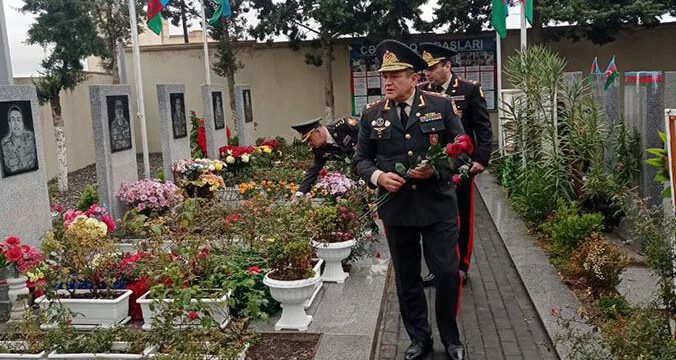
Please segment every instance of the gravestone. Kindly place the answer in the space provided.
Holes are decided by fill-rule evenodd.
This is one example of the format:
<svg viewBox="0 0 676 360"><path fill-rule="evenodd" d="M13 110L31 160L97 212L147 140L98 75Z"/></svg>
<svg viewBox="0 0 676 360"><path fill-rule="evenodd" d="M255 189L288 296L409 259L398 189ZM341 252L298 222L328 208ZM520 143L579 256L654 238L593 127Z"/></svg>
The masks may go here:
<svg viewBox="0 0 676 360"><path fill-rule="evenodd" d="M185 102L185 85L163 85L157 85L159 109L160 126L164 173L166 180L173 181L173 175L171 171L172 164L179 160L191 158L190 141Z"/></svg>
<svg viewBox="0 0 676 360"><path fill-rule="evenodd" d="M239 143L240 146L251 146L255 145L256 138L255 137L255 126L252 105L251 89L249 85L239 84L241 85L235 85L235 97L237 113L237 123L236 125Z"/></svg>
<svg viewBox="0 0 676 360"><path fill-rule="evenodd" d="M664 72L664 87L665 91L664 96L664 104L665 108L676 109L676 72Z"/></svg>
<svg viewBox="0 0 676 360"><path fill-rule="evenodd" d="M0 0L0 85L14 85L13 74L11 64L9 44L8 39L6 26L5 21L3 1Z"/></svg>
<svg viewBox="0 0 676 360"><path fill-rule="evenodd" d="M39 116L39 106L35 86L0 86L0 242L10 235L19 236L24 243L35 246L39 245L41 236L51 228L51 218L43 144L42 122Z"/></svg>
<svg viewBox="0 0 676 360"><path fill-rule="evenodd" d="M580 82L582 79L582 72L580 71L575 71L573 72L564 72L563 77L565 83L573 83Z"/></svg>
<svg viewBox="0 0 676 360"><path fill-rule="evenodd" d="M206 143L208 158L213 159L220 159L219 148L227 145L226 127L225 114L223 105L224 89L222 85L202 85L202 94L204 113L204 119L206 138Z"/></svg>
<svg viewBox="0 0 676 360"><path fill-rule="evenodd" d="M618 126L621 119L620 114L620 79L616 79L605 88L606 78L605 74L589 74L590 84L590 91L598 109L602 115L603 123L608 133L608 138L613 139L617 137L619 131ZM617 156L612 146L605 154L605 159L607 164L613 164Z"/></svg>
<svg viewBox="0 0 676 360"><path fill-rule="evenodd" d="M129 106L131 97L130 96L130 85L91 85L90 90L90 95L92 122L95 144L97 182L99 201L115 218L121 218L125 210L125 205L117 198L116 194L123 182L132 183L138 180L137 166L134 130L134 123Z"/></svg>
<svg viewBox="0 0 676 360"><path fill-rule="evenodd" d="M664 74L660 71L650 71L648 72L628 72L624 74L624 93L625 97L624 112L624 118L628 129L635 129L640 135L640 146L642 150L641 165L641 170L638 183L640 196L648 199L650 204L657 205L662 203L662 186L654 181L656 169L644 162L651 156L645 149L656 147L661 147L662 143L658 131L664 131Z"/></svg>

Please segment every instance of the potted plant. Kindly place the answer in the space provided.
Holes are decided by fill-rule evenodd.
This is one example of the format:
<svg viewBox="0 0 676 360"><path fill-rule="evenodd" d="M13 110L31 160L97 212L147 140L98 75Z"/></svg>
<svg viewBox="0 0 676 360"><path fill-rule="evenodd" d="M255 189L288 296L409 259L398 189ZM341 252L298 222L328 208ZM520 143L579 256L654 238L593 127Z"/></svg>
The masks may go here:
<svg viewBox="0 0 676 360"><path fill-rule="evenodd" d="M136 301L141 306L144 321L143 330L149 330L158 323L168 322L176 326L206 326L214 323L223 328L230 322L229 299L233 286L230 281L231 271L229 267L227 256L215 253L209 248L201 238L195 237L191 239L186 239L170 253L163 252L155 254L153 261L146 264L145 272L150 275L153 285L149 291Z"/></svg>
<svg viewBox="0 0 676 360"><path fill-rule="evenodd" d="M267 260L271 271L266 274L264 282L270 289L272 297L281 303L283 309L280 320L275 325L275 330L288 329L294 329L305 332L312 320L312 316L306 314L304 304L313 294L317 285L321 280L320 275L314 271L312 263L312 248L309 240L312 233L309 219L307 215L307 204L301 203L299 204L274 205L270 210L273 221L269 224L265 240L267 251Z"/></svg>
<svg viewBox="0 0 676 360"><path fill-rule="evenodd" d="M108 237L109 232L114 231L115 225L102 208L95 206L86 213L77 212L71 210L64 213L60 226L46 234L41 248L48 261L42 263L39 268L45 279L44 295L36 299L36 303L53 316L58 308L63 307L72 313L72 324L76 326L113 326L128 320L129 298L132 292L120 284L115 266L121 261L115 245ZM49 323L55 323L50 318Z"/></svg>
<svg viewBox="0 0 676 360"><path fill-rule="evenodd" d="M131 208L135 209L140 214L150 216L153 214L162 214L179 202L183 200L180 190L173 182L162 182L158 180L148 179L144 179L130 184L122 183L117 195L120 200L125 203Z"/></svg>
<svg viewBox="0 0 676 360"><path fill-rule="evenodd" d="M12 360L27 359L46 359L49 346L45 340L45 334L40 330L32 316L26 315L22 321L13 322L8 324L0 336L0 359Z"/></svg>
<svg viewBox="0 0 676 360"><path fill-rule="evenodd" d="M21 320L25 311L26 303L29 294L29 290L26 284L29 279L27 276L33 269L39 265L42 259L42 255L38 249L22 244L18 237L10 236L5 239L0 245L0 268L4 268L8 276L6 280L9 288L8 293L11 306L10 320L17 321Z"/></svg>
<svg viewBox="0 0 676 360"><path fill-rule="evenodd" d="M354 211L348 207L346 203L341 202L337 205L329 205L319 206L312 209L310 216L316 232L312 238L312 244L316 251L318 257L324 260L326 264L322 276L322 281L330 282L343 283L350 275L343 270L342 261L350 256L351 250L356 243L353 231L357 219Z"/></svg>
<svg viewBox="0 0 676 360"><path fill-rule="evenodd" d="M47 340L54 349L46 358L51 359L109 359L113 360L144 359L157 348L149 345L147 336L137 330L125 327L99 328L86 332L79 332L67 324L63 323L48 332L46 336Z"/></svg>

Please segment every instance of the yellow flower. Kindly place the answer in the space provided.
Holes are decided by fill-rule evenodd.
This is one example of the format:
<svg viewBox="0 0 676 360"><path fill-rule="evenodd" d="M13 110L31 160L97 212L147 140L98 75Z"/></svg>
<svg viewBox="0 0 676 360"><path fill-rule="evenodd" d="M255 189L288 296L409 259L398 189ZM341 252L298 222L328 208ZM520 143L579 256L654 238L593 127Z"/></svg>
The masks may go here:
<svg viewBox="0 0 676 360"><path fill-rule="evenodd" d="M268 154L272 152L272 150L269 146L265 145L261 146L260 147L260 148L263 152Z"/></svg>
<svg viewBox="0 0 676 360"><path fill-rule="evenodd" d="M222 163L218 162L217 161L214 165L215 170L217 171L221 171L223 168L223 167Z"/></svg>

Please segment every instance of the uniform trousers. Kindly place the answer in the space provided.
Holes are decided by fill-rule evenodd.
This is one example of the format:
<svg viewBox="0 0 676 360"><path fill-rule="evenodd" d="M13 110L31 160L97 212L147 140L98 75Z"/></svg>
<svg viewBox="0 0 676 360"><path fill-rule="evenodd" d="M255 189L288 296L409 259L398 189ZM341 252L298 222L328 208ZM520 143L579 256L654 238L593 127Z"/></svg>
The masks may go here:
<svg viewBox="0 0 676 360"><path fill-rule="evenodd" d="M458 245L460 254L460 260L459 269L468 273L471 263L471 259L473 246L474 224L474 204L475 182L474 175L469 179L458 184L456 191L458 210L460 221L458 241Z"/></svg>
<svg viewBox="0 0 676 360"><path fill-rule="evenodd" d="M424 342L431 338L431 328L428 318L427 303L420 274L421 268L421 250L420 241L422 237L422 248L429 270L436 275L436 297L435 302L436 318L442 343L447 349L449 345L460 345L460 335L456 319L460 305L461 280L459 274L459 252L457 244L457 219L439 222L431 225L420 227L397 226L385 224L385 232L395 271L397 291L402 319L408 334L412 342Z"/></svg>

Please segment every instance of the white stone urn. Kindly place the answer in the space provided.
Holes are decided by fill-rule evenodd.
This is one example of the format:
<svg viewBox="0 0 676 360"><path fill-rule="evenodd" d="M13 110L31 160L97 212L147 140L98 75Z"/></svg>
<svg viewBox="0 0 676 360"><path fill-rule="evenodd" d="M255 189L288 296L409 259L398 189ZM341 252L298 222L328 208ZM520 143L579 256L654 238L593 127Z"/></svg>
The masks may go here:
<svg viewBox="0 0 676 360"><path fill-rule="evenodd" d="M321 276L316 272L312 278L297 280L277 280L270 278L271 271L265 277L263 281L265 285L269 287L271 295L276 301L280 302L283 310L281 317L275 325L275 330L290 329L302 331L307 331L308 327L312 320L312 316L306 314L304 305L308 299L310 299L315 291L317 284L321 282Z"/></svg>
<svg viewBox="0 0 676 360"><path fill-rule="evenodd" d="M355 239L347 241L334 243L328 243L312 241L312 245L316 250L317 257L324 260L326 265L325 266L321 277L323 282L327 282L344 283L349 276L342 268L342 261L350 255L352 248L356 243Z"/></svg>
<svg viewBox="0 0 676 360"><path fill-rule="evenodd" d="M26 285L27 277L23 275L14 274L6 279L8 286L8 296L11 304L10 321L22 321L24 318L28 298L29 294L29 290Z"/></svg>

